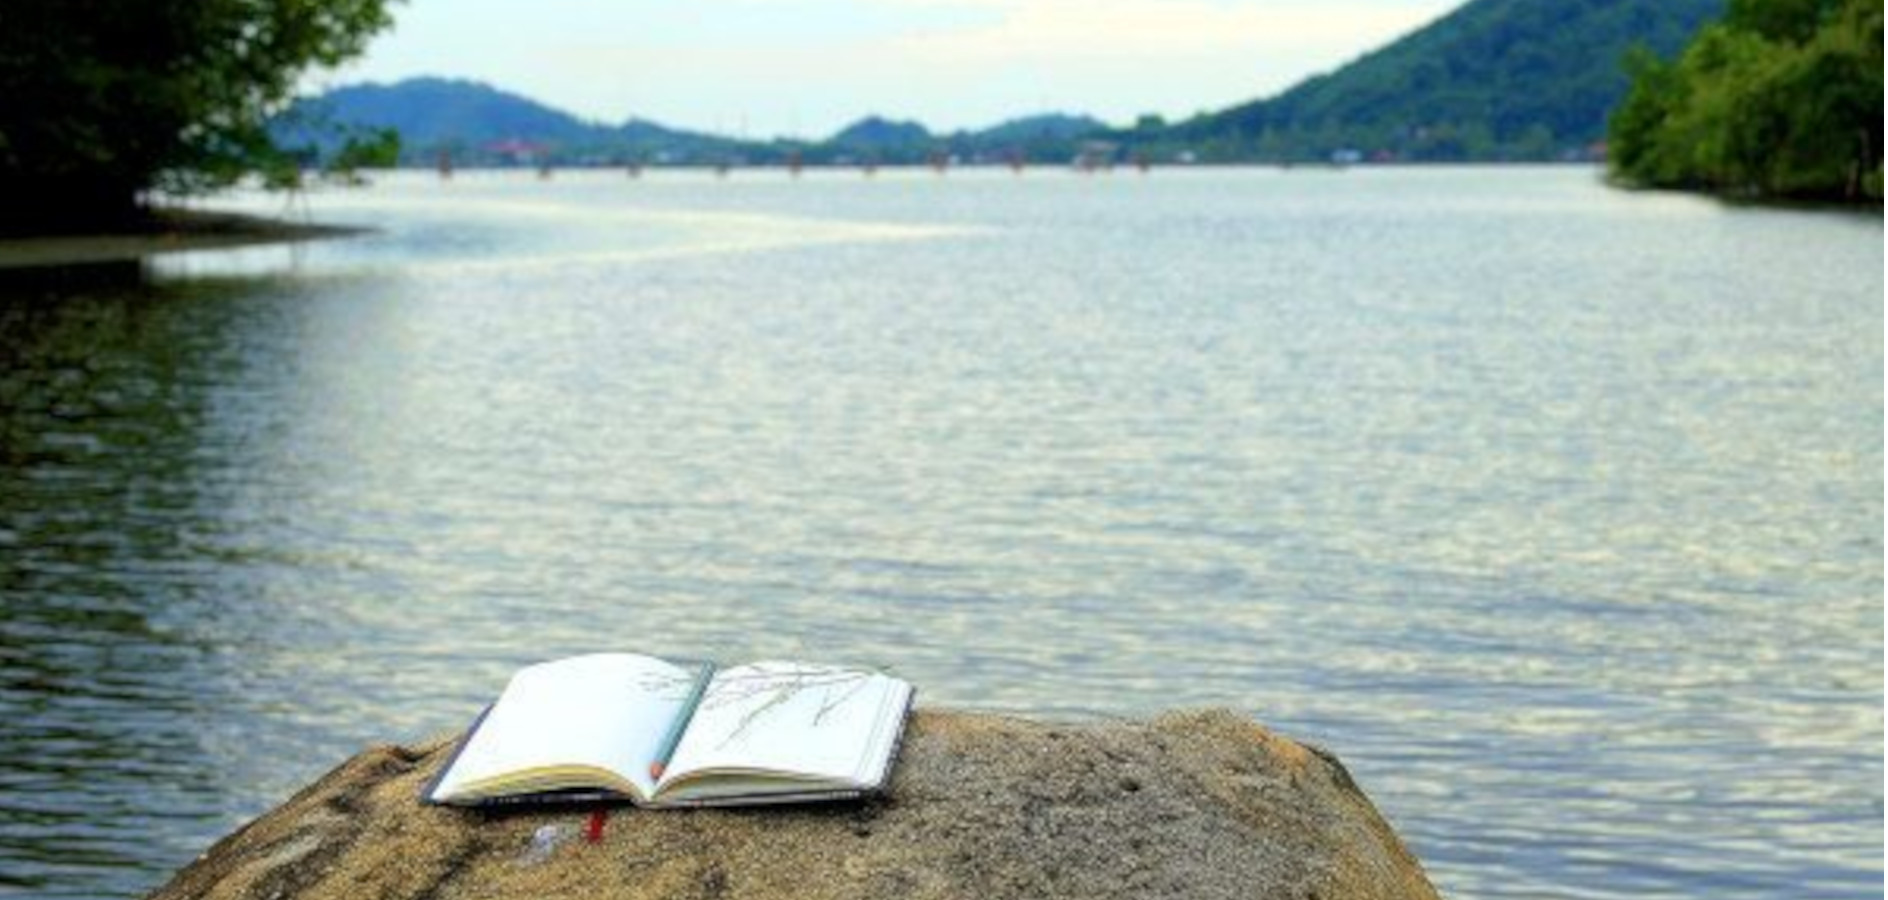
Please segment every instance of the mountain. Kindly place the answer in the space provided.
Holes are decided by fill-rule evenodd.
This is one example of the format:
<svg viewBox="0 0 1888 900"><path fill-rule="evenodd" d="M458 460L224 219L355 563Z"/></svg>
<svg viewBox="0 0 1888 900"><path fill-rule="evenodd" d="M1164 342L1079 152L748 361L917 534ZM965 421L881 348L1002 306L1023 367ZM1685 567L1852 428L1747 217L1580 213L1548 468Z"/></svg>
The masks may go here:
<svg viewBox="0 0 1888 900"><path fill-rule="evenodd" d="M917 122L891 120L873 115L849 125L823 143L809 148L808 158L821 161L849 158L870 158L889 163L919 163L942 153L962 161L991 162L1020 160L1066 162L1078 151L1082 138L1107 130L1106 124L1092 117L1057 113L1046 113L1009 120L980 130L961 130L946 134L935 134Z"/></svg>
<svg viewBox="0 0 1888 900"><path fill-rule="evenodd" d="M1015 158L1067 161L1081 136L1105 129L1105 124L1091 117L1052 113L1019 118L982 130L939 135L918 123L868 115L823 141L746 141L675 129L637 118L615 125L585 120L531 99L475 81L422 77L386 84L370 83L337 88L297 102L271 125L277 143L313 159L333 156L348 134L387 128L400 133L403 163L428 166L445 153L461 165L500 165L534 163L595 165L637 162L693 164L743 163L776 165L794 157L812 165L873 160L887 164L921 164L941 152L963 159L992 160Z"/></svg>
<svg viewBox="0 0 1888 900"><path fill-rule="evenodd" d="M1607 113L1623 99L1629 83L1621 62L1628 49L1641 45L1664 57L1676 53L1700 26L1720 14L1726 0L1472 0L1446 16L1331 73L1309 79L1276 96L1199 117L1167 128L1122 133L1124 139L1165 150L1193 149L1204 158L1322 159L1351 152L1387 159L1420 160L1550 159L1578 155L1605 137Z"/></svg>
<svg viewBox="0 0 1888 900"><path fill-rule="evenodd" d="M606 126L587 122L527 98L476 82L436 78L413 78L393 84L363 84L330 90L311 105L338 120L361 126L396 129L408 145L423 146L454 142L473 144L522 139L563 142L592 140L609 130Z"/></svg>
<svg viewBox="0 0 1888 900"><path fill-rule="evenodd" d="M825 144L838 149L869 152L923 145L927 147L933 140L930 131L915 121L896 121L877 116L869 116L847 126L829 138Z"/></svg>
<svg viewBox="0 0 1888 900"><path fill-rule="evenodd" d="M476 81L423 77L386 84L371 83L337 88L295 103L271 128L279 143L289 147L312 146L318 153L331 151L338 142L338 129L391 129L399 133L405 162L428 164L445 151L457 161L470 164L513 163L542 159L563 162L619 162L627 159L673 161L708 160L739 155L744 145L739 141L674 129L634 118L618 126L588 121L530 99Z"/></svg>
<svg viewBox="0 0 1888 900"><path fill-rule="evenodd" d="M1047 113L1015 119L972 133L972 139L982 144L1024 143L1040 141L1065 141L1079 139L1106 129L1107 124L1090 116Z"/></svg>
<svg viewBox="0 0 1888 900"><path fill-rule="evenodd" d="M982 130L935 134L919 123L869 115L822 141L746 141L671 128L636 118L617 125L585 120L526 97L474 81L423 77L386 84L370 83L336 88L296 102L270 126L278 144L312 160L331 158L350 134L389 128L400 135L402 163L429 166L444 154L460 165L510 165L543 162L560 165L618 165L634 161L662 164L778 164L794 158L811 165L871 160L886 164L919 164L942 152L962 160L1067 161L1083 136L1103 130L1106 124L1090 117L1051 112L1012 120Z"/></svg>

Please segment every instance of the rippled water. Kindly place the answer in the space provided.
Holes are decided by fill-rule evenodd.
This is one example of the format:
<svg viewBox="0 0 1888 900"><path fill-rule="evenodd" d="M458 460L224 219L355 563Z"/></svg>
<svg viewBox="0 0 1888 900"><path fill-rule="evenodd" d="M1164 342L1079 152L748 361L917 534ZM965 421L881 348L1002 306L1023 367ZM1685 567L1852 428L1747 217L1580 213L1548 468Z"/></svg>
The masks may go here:
<svg viewBox="0 0 1888 900"><path fill-rule="evenodd" d="M1178 705L1227 704L1341 753L1449 895L1464 897L1879 897L1883 838L1883 234L1880 216L1735 208L1696 198L1611 192L1584 168L1126 175L735 175L410 178L308 200L318 218L378 226L380 234L310 246L168 256L148 266L0 275L0 894L107 897L148 890L217 837L370 741L415 739L462 725L520 663L599 647L740 660L783 654L885 665L918 682L926 702L1069 716L1136 715ZM280 200L235 196L226 205L274 211Z"/></svg>

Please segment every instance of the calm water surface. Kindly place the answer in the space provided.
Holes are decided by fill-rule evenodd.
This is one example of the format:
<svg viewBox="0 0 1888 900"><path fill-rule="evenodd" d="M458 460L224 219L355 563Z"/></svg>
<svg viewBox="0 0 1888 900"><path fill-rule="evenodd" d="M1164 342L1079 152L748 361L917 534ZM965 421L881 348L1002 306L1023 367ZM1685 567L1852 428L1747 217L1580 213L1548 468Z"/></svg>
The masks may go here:
<svg viewBox="0 0 1888 900"><path fill-rule="evenodd" d="M1340 752L1449 895L1472 898L1880 897L1883 836L1883 234L1880 216L1733 208L1697 198L1610 192L1585 169L1409 171L953 174L656 176L402 178L306 201L320 219L378 226L378 235L317 245L166 257L146 267L0 277L0 895L125 896L149 889L219 836L369 742L416 739L461 726L521 663L602 647L741 660L782 654L884 665L919 683L928 702L1061 716L1139 715L1179 705L1226 704ZM225 205L274 212L280 200L234 196Z"/></svg>

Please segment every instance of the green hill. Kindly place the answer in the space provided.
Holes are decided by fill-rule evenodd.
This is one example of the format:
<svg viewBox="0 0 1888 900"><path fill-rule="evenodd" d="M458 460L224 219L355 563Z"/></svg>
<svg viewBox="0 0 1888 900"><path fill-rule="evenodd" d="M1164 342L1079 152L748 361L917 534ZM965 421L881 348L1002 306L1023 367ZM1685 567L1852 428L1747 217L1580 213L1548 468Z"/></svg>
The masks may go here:
<svg viewBox="0 0 1888 900"><path fill-rule="evenodd" d="M1275 97L1201 116L1165 129L1141 129L1123 136L1142 146L1173 151L1192 149L1204 159L1312 160L1353 152L1367 157L1406 160L1481 160L1577 158L1605 137L1608 112L1624 97L1629 83L1621 62L1628 49L1639 45L1665 56L1677 52L1700 26L1723 10L1723 0L1472 0L1450 14L1331 73L1309 79Z"/></svg>

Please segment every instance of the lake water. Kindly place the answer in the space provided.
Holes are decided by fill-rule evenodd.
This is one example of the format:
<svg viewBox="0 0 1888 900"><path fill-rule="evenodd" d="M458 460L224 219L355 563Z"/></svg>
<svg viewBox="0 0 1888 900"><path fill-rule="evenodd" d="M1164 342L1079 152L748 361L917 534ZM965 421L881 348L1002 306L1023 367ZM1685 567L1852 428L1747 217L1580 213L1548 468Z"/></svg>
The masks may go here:
<svg viewBox="0 0 1888 900"><path fill-rule="evenodd" d="M1073 717L1136 716L1175 706L1227 705L1338 752L1451 897L1878 898L1883 876L1883 228L1879 214L1737 208L1694 197L1610 191L1589 168L1435 170L930 173L707 174L408 177L307 198L289 212L381 228L376 235L302 246L162 257L150 265L0 276L0 895L121 896L150 889L218 837L371 741L411 741L464 725L519 664L597 648L741 660L782 655L883 665L920 684L924 703ZM275 213L281 199L235 195L219 205Z"/></svg>

